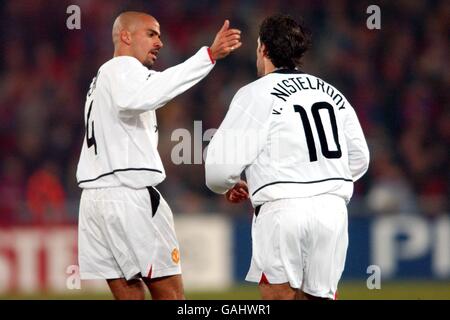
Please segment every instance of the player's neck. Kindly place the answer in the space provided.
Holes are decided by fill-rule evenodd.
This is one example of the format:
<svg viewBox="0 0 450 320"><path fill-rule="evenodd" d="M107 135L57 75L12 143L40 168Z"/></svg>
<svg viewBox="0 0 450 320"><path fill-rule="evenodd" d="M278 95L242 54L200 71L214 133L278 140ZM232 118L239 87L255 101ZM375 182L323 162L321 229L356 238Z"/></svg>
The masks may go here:
<svg viewBox="0 0 450 320"><path fill-rule="evenodd" d="M131 51L126 49L128 48L119 47L114 50L114 52L113 57L124 56L130 56L134 57L134 55L130 52Z"/></svg>
<svg viewBox="0 0 450 320"><path fill-rule="evenodd" d="M266 75L274 71L275 69L276 71L276 68L273 64L269 59L265 59L264 62L264 75Z"/></svg>

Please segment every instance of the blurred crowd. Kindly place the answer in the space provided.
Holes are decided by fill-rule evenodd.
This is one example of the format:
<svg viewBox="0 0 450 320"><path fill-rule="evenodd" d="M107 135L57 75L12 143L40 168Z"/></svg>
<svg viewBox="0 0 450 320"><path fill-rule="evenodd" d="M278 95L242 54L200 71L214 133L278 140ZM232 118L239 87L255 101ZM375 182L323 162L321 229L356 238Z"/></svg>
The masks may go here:
<svg viewBox="0 0 450 320"><path fill-rule="evenodd" d="M449 180L450 109L448 104L450 76L449 41L450 2L446 1L381 1L381 30L369 30L366 26L368 2L336 0L275 1L271 0L225 1L119 1L97 0L63 1L1 1L0 8L2 54L0 73L0 224L19 223L68 223L77 221L80 190L77 186L75 172L84 136L84 103L89 84L100 66L112 57L111 26L117 14L125 10L141 10L153 14L160 22L164 46L154 67L161 70L181 62L193 54L202 46L211 44L218 29L226 18L243 32L243 47L228 58L220 61L208 77L196 86L157 111L159 130L159 148L168 178L158 186L175 214L222 213L233 215L251 214L251 204L231 205L204 186L204 168L202 164L175 164L170 160L173 147L181 142L172 137L173 130L182 127L194 133L194 121L202 121L202 131L218 127L235 92L242 86L256 79L255 54L258 27L265 16L280 12L303 18L313 34L313 46L305 58L303 70L322 78L343 92L356 110L371 149L371 162L368 174L357 183L349 211L353 215L396 214L419 214L431 217L449 213ZM81 8L81 30L71 30L66 28L66 7L75 3Z"/></svg>

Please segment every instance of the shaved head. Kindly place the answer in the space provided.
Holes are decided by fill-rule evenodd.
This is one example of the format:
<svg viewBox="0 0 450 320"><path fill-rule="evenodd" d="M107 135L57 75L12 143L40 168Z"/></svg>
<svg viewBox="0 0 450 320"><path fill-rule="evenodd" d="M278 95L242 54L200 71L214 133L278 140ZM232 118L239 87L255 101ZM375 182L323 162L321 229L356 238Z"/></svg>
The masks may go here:
<svg viewBox="0 0 450 320"><path fill-rule="evenodd" d="M113 25L112 34L112 39L115 46L119 43L121 31L126 31L133 32L146 20L152 20L153 22L157 22L155 18L148 14L141 12L132 11L128 11L120 14L115 20Z"/></svg>
<svg viewBox="0 0 450 320"><path fill-rule="evenodd" d="M150 68L153 64L157 57L159 50L163 45L160 36L160 26L157 20L152 16L143 12L128 11L122 13L115 19L112 30L112 39L114 46L114 56L121 56L123 55L132 56L136 58L147 67Z"/></svg>

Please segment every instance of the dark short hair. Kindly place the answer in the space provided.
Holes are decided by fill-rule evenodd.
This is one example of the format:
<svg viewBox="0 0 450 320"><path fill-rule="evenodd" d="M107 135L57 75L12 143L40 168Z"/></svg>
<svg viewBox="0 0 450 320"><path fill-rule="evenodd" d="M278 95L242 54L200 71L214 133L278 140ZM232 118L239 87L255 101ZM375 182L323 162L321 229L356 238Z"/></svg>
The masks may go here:
<svg viewBox="0 0 450 320"><path fill-rule="evenodd" d="M259 34L260 42L266 46L267 53L274 66L278 68L284 67L286 68L293 69L300 66L302 57L311 45L311 36L309 30L304 26L303 22L298 22L288 15L281 14L277 14L266 18L261 24Z"/></svg>

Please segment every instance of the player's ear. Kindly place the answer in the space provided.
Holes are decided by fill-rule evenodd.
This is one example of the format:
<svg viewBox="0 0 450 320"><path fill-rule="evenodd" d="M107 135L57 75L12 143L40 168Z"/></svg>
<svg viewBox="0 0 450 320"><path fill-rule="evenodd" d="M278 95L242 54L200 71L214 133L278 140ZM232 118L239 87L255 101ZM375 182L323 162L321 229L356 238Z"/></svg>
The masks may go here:
<svg viewBox="0 0 450 320"><path fill-rule="evenodd" d="M121 42L122 40L125 44L130 45L131 43L131 33L128 31L124 30L123 29L120 33Z"/></svg>
<svg viewBox="0 0 450 320"><path fill-rule="evenodd" d="M267 48L264 43L261 43L260 49L263 55L263 57L269 58L268 57L268 52Z"/></svg>

